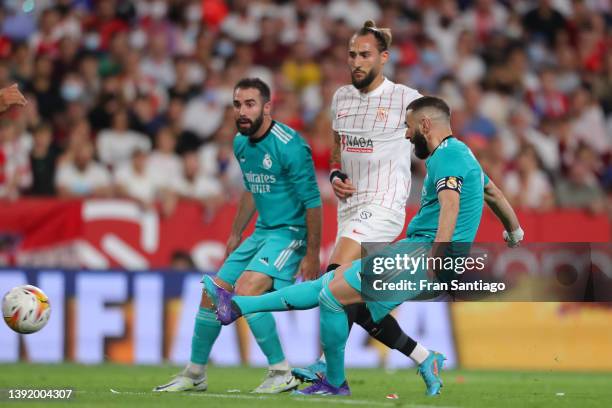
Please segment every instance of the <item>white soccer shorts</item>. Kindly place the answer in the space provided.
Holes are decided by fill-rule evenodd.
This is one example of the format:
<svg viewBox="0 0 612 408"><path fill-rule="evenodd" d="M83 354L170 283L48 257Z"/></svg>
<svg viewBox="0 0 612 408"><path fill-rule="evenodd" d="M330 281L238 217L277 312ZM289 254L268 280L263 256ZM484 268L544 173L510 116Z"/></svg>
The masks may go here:
<svg viewBox="0 0 612 408"><path fill-rule="evenodd" d="M375 204L368 204L354 207L338 214L338 225L336 241L336 245L341 237L347 237L361 244L363 242L392 242L400 235L403 229L405 220L405 213L401 213Z"/></svg>

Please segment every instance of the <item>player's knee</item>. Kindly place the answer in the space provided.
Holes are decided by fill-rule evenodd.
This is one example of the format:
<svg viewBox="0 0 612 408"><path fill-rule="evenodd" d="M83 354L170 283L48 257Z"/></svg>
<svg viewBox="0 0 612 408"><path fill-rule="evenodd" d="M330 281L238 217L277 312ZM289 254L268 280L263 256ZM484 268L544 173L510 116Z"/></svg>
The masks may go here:
<svg viewBox="0 0 612 408"><path fill-rule="evenodd" d="M236 285L235 290L235 294L239 296L255 296L263 294L266 290L266 286L262 284L257 282L243 281Z"/></svg>

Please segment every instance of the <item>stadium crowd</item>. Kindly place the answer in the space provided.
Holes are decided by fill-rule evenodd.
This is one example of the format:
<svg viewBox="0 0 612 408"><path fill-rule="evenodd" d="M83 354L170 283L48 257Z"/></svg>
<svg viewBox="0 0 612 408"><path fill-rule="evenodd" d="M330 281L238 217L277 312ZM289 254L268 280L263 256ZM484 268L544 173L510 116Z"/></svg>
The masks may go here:
<svg viewBox="0 0 612 408"><path fill-rule="evenodd" d="M127 197L171 213L178 198L200 200L210 211L235 198L242 189L241 173L231 151L235 127L231 105L233 85L244 76L258 76L273 87L274 118L302 132L310 144L324 199L335 200L327 181L329 152L333 143L329 108L333 92L350 81L347 65L347 45L351 36L368 18L393 31L393 43L385 74L392 80L447 99L452 108L455 135L468 143L493 181L503 187L515 207L540 211L558 208L580 208L591 212L612 214L612 168L609 151L612 141L612 2L605 0L540 0L536 1L452 0L371 1L367 0L226 1L222 0L4 0L0 9L0 88L17 82L30 103L24 108L11 110L0 117L0 199L15 199L23 195L74 197ZM424 162L413 160L412 203L419 196L424 174Z"/></svg>

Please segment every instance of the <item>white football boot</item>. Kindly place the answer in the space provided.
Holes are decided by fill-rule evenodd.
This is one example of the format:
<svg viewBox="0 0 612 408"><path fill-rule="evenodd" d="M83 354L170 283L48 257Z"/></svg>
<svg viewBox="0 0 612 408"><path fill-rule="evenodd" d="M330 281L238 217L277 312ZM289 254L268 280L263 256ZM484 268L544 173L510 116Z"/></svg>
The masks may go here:
<svg viewBox="0 0 612 408"><path fill-rule="evenodd" d="M266 378L263 383L253 390L252 393L265 394L275 394L293 390L299 386L300 382L292 375L291 370L279 370L269 369Z"/></svg>
<svg viewBox="0 0 612 408"><path fill-rule="evenodd" d="M174 377L171 381L166 384L158 386L153 389L154 392L171 392L194 391L207 391L207 380L206 373L198 377L194 377L185 369Z"/></svg>

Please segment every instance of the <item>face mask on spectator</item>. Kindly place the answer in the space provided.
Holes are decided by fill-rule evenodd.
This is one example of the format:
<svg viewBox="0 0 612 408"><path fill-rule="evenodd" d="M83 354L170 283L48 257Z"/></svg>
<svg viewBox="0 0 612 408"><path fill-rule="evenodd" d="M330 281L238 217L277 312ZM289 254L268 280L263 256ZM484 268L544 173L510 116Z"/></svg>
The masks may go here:
<svg viewBox="0 0 612 408"><path fill-rule="evenodd" d="M78 99L82 96L83 92L83 88L81 84L74 82L65 82L61 87L60 92L63 99L67 101L74 101Z"/></svg>
<svg viewBox="0 0 612 408"><path fill-rule="evenodd" d="M235 48L233 42L227 39L223 39L218 42L217 47L217 51L223 58L227 58L233 55L235 50Z"/></svg>
<svg viewBox="0 0 612 408"><path fill-rule="evenodd" d="M424 50L421 54L421 58L424 64L431 66L435 66L437 64L439 59L437 53L434 51L428 50Z"/></svg>
<svg viewBox="0 0 612 408"><path fill-rule="evenodd" d="M100 39L98 34L96 33L89 33L84 37L83 44L84 42L84 47L89 50L97 50L99 47L100 43Z"/></svg>

